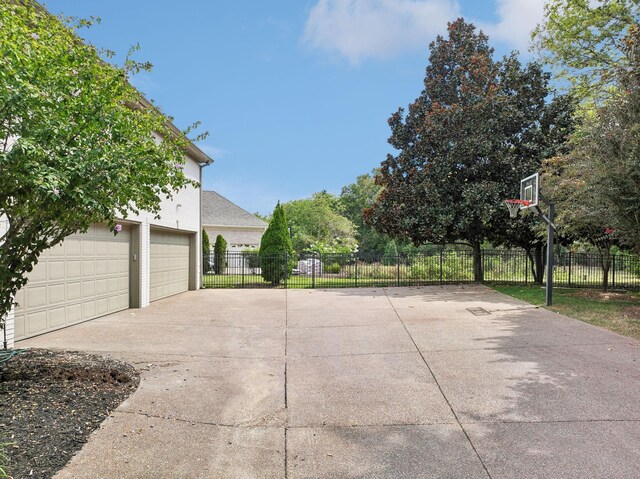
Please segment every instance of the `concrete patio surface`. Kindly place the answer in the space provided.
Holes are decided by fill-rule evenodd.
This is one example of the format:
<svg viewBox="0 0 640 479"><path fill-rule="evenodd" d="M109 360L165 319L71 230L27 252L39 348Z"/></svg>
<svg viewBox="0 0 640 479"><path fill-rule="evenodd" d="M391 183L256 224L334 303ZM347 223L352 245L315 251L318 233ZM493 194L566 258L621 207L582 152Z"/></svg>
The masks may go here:
<svg viewBox="0 0 640 479"><path fill-rule="evenodd" d="M520 302L482 286L464 286L314 290L204 290L186 293L153 303L149 308L125 311L21 342L17 347L40 347L79 350L126 360L141 370L141 386L98 429L56 479L145 478L471 478L513 479L526 478L639 478L640 469L640 342Z"/></svg>

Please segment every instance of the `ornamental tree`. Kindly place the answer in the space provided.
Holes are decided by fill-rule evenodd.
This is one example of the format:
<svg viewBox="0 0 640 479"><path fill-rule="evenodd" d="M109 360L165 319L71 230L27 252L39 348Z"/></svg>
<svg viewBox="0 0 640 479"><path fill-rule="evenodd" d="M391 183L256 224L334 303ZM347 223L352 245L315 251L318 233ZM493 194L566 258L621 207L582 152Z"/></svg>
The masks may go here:
<svg viewBox="0 0 640 479"><path fill-rule="evenodd" d="M284 210L279 201L275 208L268 226L262 237L259 251L262 276L264 280L276 285L292 273L293 267L293 249L288 226Z"/></svg>
<svg viewBox="0 0 640 479"><path fill-rule="evenodd" d="M203 271L205 274L209 272L210 268L209 259L211 246L210 241L208 234L205 229L202 229L202 249L203 267Z"/></svg>
<svg viewBox="0 0 640 479"><path fill-rule="evenodd" d="M494 60L487 36L461 18L448 25L448 38L438 37L430 46L430 54L422 95L405 110L399 109L389 120L392 133L389 142L398 153L390 156L382 163L377 182L383 188L372 208L365 212L367 222L380 231L396 237L407 237L417 244L427 242L440 243L460 241L472 247L474 255L474 277L477 282L483 279L481 244L486 240L502 240L508 227L508 216L502 200L517 197L521 178L536 171L542 159L553 153L559 141L564 141L571 102L563 98L547 103L549 76L535 63L522 66L514 53L498 62Z"/></svg>
<svg viewBox="0 0 640 479"><path fill-rule="evenodd" d="M227 243L223 236L219 234L216 238L214 246L214 274L222 274L226 271L227 265L227 260L226 256L227 250Z"/></svg>
<svg viewBox="0 0 640 479"><path fill-rule="evenodd" d="M43 251L59 243L70 234L86 231L92 223L105 222L117 233L116 220L142 210L159 213L161 199L187 186L196 186L183 173L188 132L177 131L159 110L146 102L127 81L129 75L150 67L128 58L121 68L102 61L102 51L80 41L76 31L90 22L53 17L36 4L10 1L0 3L0 178L0 216L8 225L6 231L0 231L0 318L4 321L13 304L14 295L27 281L27 276Z"/></svg>

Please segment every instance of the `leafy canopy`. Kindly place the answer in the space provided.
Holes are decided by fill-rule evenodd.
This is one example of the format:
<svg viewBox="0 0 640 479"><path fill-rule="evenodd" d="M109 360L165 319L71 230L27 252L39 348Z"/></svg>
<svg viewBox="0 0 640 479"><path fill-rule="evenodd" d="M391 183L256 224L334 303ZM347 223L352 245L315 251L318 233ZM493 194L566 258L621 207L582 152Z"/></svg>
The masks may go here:
<svg viewBox="0 0 640 479"><path fill-rule="evenodd" d="M104 222L115 228L117 217L126 218L129 213L144 210L158 214L161 199L196 183L186 178L183 172L188 132L175 132L158 109L142 101L138 93L127 81L129 75L150 67L127 58L123 67L116 67L102 60L97 49L80 41L76 30L91 23L53 17L34 3L9 1L0 3L0 217L8 222L8 229L0 234L0 319L10 310L15 293L26 283L26 274L31 271L41 252L59 243L69 234L86 231L92 223Z"/></svg>
<svg viewBox="0 0 640 479"><path fill-rule="evenodd" d="M640 3L636 0L547 0L544 9L544 19L533 32L534 47L546 62L555 68L559 77L569 81L575 93L580 99L597 100L609 94L611 87L615 87L617 71L621 68L629 68L632 64L631 52L625 47L629 40L631 29L638 26L640 18Z"/></svg>
<svg viewBox="0 0 640 479"><path fill-rule="evenodd" d="M358 251L362 254L369 254L382 253L389 240L388 236L377 231L364 221L363 216L363 211L373 205L381 191L381 187L375 183L375 177L379 171L373 169L373 172L358 176L355 182L343 187L339 198L341 207L343 211L343 215L353 223L356 229L355 238L358 244Z"/></svg>
<svg viewBox="0 0 640 479"><path fill-rule="evenodd" d="M484 240L504 237L508 222L507 213L501 201L517 196L520 178L537 170L543 158L551 155L567 134L567 123L571 123L571 102L563 97L547 103L549 76L535 63L522 66L514 53L496 62L487 37L461 18L449 24L448 38L438 37L430 46L430 55L422 93L406 112L400 108L389 120L391 131L390 144L399 153L388 156L382 164L377 181L383 189L372 208L366 211L366 220L379 231L398 237L409 237L416 244L427 242L439 243L463 241L473 246L475 279L481 281L480 246Z"/></svg>
<svg viewBox="0 0 640 479"><path fill-rule="evenodd" d="M354 224L342 214L342 207L340 199L324 191L313 194L311 198L291 201L282 205L292 231L294 251L314 251L322 253L348 253L356 250L357 246Z"/></svg>

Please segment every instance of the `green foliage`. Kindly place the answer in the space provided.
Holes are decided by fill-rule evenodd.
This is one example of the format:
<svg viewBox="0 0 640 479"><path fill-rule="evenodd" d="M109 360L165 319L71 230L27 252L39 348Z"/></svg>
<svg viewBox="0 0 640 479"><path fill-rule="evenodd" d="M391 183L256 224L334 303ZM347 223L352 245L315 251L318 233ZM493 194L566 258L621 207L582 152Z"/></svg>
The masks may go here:
<svg viewBox="0 0 640 479"><path fill-rule="evenodd" d="M262 237L259 251L262 276L264 280L269 282L274 285L278 284L284 279L290 275L295 264L293 257L293 249L286 217L285 212L282 205L278 202L272 215L270 223Z"/></svg>
<svg viewBox="0 0 640 479"><path fill-rule="evenodd" d="M573 137L571 152L547 161L544 179L558 206L558 219L559 227L576 238L586 240L598 247L603 254L607 254L614 242L618 241L637 252L640 251L640 219L637 215L640 193L640 88L640 28L631 28L626 48L632 58L632 68L618 70L616 78L617 90L584 121L580 129Z"/></svg>
<svg viewBox="0 0 640 479"><path fill-rule="evenodd" d="M219 234L216 238L214 246L214 274L224 274L226 270L227 266L227 243L223 236Z"/></svg>
<svg viewBox="0 0 640 479"><path fill-rule="evenodd" d="M315 194L310 198L292 201L282 205L291 228L293 239L292 239L294 250L299 252L308 251L313 251L321 253L333 253L352 252L356 250L357 244L355 237L355 228L352 222L342 215L342 207L338 198L324 191Z"/></svg>
<svg viewBox="0 0 640 479"><path fill-rule="evenodd" d="M382 259L383 264L387 266L397 264L399 252L395 241L392 239L387 242Z"/></svg>
<svg viewBox="0 0 640 479"><path fill-rule="evenodd" d="M456 251L443 254L441 263L439 254L431 256L421 256L413 259L409 269L409 273L411 278L432 282L445 281L469 281L473 280L473 272L469 267L469 256Z"/></svg>
<svg viewBox="0 0 640 479"><path fill-rule="evenodd" d="M323 266L324 273L331 274L339 274L342 268L342 267L339 262L334 262Z"/></svg>
<svg viewBox="0 0 640 479"><path fill-rule="evenodd" d="M617 70L628 68L634 63L627 46L631 29L637 28L640 17L640 3L636 0L600 0L596 2L585 0L548 0L545 5L543 22L538 25L533 34L536 49L548 63L554 67L559 77L569 81L575 94L580 98L596 100L605 96L616 82Z"/></svg>
<svg viewBox="0 0 640 479"><path fill-rule="evenodd" d="M260 267L260 256L258 251L252 249L248 249L243 251L243 255L246 267L251 269L255 269Z"/></svg>
<svg viewBox="0 0 640 479"><path fill-rule="evenodd" d="M384 188L371 209L365 212L365 220L378 230L394 237L407 237L416 243L439 243L464 241L473 246L475 280L482 281L480 246L486 239L503 238L507 233L508 216L502 200L517 196L520 178L537 170L541 160L555 152L571 125L571 102L564 99L547 102L549 76L536 64L521 65L514 53L496 62L486 36L476 31L474 26L460 19L448 25L449 38L438 37L430 46L430 55L422 95L409 106L407 113L400 109L388 119L391 129L390 145L400 153L386 156L376 181Z"/></svg>
<svg viewBox="0 0 640 479"><path fill-rule="evenodd" d="M30 2L0 2L0 57L2 61L0 78L0 217L8 221L9 229L0 236L0 327L12 305L12 299L25 282L41 252L59 243L70 234L86 231L92 223L105 222L114 230L117 217L124 218L141 210L159 214L161 199L196 183L186 178L183 171L188 132L175 131L157 108L145 102L127 80L129 76L150 66L128 57L122 69L104 62L95 47L83 44L75 33L78 27L91 25L85 21L67 24Z"/></svg>
<svg viewBox="0 0 640 479"><path fill-rule="evenodd" d="M356 238L358 245L358 251L363 254L369 254L382 253L389 238L386 234L378 232L363 220L363 210L371 208L381 191L381 187L375 183L375 177L378 171L373 169L374 172L358 176L356 182L343 187L339 199L343 211L343 215L355 225L356 231Z"/></svg>
<svg viewBox="0 0 640 479"><path fill-rule="evenodd" d="M203 267L203 271L206 275L210 270L209 258L210 254L210 240L207 232L203 228L202 233L202 249Z"/></svg>

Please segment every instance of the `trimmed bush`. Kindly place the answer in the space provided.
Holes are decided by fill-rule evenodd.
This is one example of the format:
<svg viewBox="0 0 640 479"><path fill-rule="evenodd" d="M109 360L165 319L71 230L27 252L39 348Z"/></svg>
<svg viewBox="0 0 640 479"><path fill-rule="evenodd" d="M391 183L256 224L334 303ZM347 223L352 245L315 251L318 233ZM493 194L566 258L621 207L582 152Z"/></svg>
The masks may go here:
<svg viewBox="0 0 640 479"><path fill-rule="evenodd" d="M296 263L293 254L293 249L285 214L283 209L279 201L274 210L270 223L262 237L260 248L260 256L261 274L264 280L269 282L273 285L277 285L286 277L290 276Z"/></svg>
<svg viewBox="0 0 640 479"><path fill-rule="evenodd" d="M341 270L341 266L338 262L334 262L332 263L324 266L324 272L330 274L339 274Z"/></svg>
<svg viewBox="0 0 640 479"><path fill-rule="evenodd" d="M227 243L222 235L217 235L214 247L214 274L223 274L226 270L227 264L226 253L227 247Z"/></svg>
<svg viewBox="0 0 640 479"><path fill-rule="evenodd" d="M211 247L210 244L210 240L207 232L203 228L202 233L202 245L203 271L205 274L209 272L211 268L210 265L210 251Z"/></svg>

